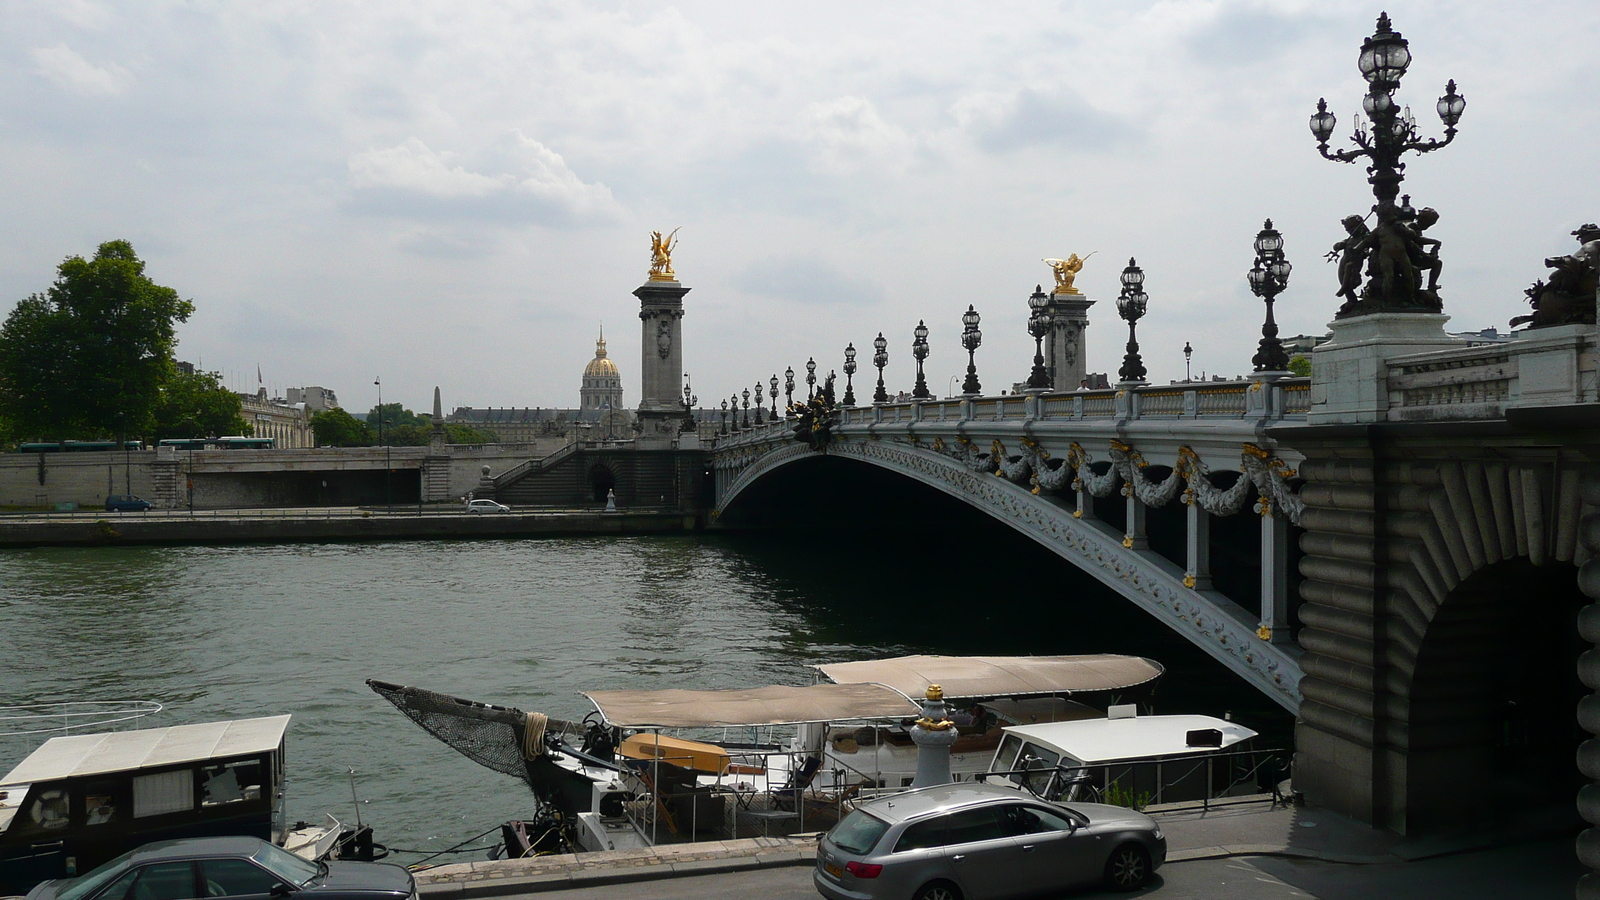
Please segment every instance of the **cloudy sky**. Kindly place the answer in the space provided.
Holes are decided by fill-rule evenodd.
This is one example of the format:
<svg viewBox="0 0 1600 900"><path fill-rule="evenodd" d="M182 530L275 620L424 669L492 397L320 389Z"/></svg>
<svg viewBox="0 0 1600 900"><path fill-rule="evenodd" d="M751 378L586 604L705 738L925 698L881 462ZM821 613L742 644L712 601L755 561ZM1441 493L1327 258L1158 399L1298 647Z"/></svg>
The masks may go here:
<svg viewBox="0 0 1600 900"><path fill-rule="evenodd" d="M704 403L815 356L825 369L882 331L891 339L890 389L911 386L911 329L924 318L932 331L928 381L942 394L964 366L959 315L971 302L984 317L978 372L990 389L1027 376L1026 296L1051 274L1040 258L1097 251L1077 281L1092 298L1089 366L1115 372L1127 334L1113 306L1120 269L1134 255L1145 270L1151 310L1138 331L1153 381L1184 377L1183 342L1192 341L1194 374L1246 372L1262 315L1244 280L1254 235L1269 215L1283 232L1294 273L1278 307L1285 334L1322 331L1337 305L1333 269L1321 256L1341 234L1339 218L1372 205L1362 168L1321 160L1305 122L1324 95L1346 135L1364 89L1355 58L1381 7L1305 2L1034 3L428 2L339 3L4 0L0 47L0 173L8 224L0 250L0 298L8 305L48 286L60 261L115 237L131 240L154 278L194 300L198 312L181 331L180 357L223 371L238 389L321 383L358 411L383 396L425 410L438 384L448 405L572 406L602 320L631 405L638 402L639 327L633 290L647 275L649 230L682 227L674 266L688 287L685 364ZM1573 249L1572 228L1600 218L1600 5L1592 2L1406 2L1386 5L1415 58L1397 98L1414 108L1425 136L1441 131L1432 106L1450 77L1469 101L1456 143L1410 163L1406 185L1415 206L1438 208L1450 329L1506 328L1545 257Z"/></svg>

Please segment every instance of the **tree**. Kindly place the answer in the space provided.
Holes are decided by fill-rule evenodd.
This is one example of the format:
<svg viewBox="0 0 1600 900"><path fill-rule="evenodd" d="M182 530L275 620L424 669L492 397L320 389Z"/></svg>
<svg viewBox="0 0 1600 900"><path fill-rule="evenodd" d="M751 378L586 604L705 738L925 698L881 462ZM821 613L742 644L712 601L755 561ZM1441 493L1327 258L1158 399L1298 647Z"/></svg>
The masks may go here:
<svg viewBox="0 0 1600 900"><path fill-rule="evenodd" d="M312 414L310 422L318 446L367 446L373 443L371 433L366 424L356 419L343 409L334 408Z"/></svg>
<svg viewBox="0 0 1600 900"><path fill-rule="evenodd" d="M163 388L161 402L155 411L155 438L195 438L253 434L253 428L241 415L242 404L238 395L221 384L219 374L204 372L176 372Z"/></svg>
<svg viewBox="0 0 1600 900"><path fill-rule="evenodd" d="M1312 363L1310 358L1302 354L1298 354L1291 358L1289 364L1289 371L1296 376L1307 376L1311 375L1312 369Z"/></svg>
<svg viewBox="0 0 1600 900"><path fill-rule="evenodd" d="M387 403L374 406L367 415L366 422L375 435L380 435L380 421L382 426L381 435L385 443L395 443L388 439L389 432L401 426L430 426L428 420L403 407L401 403Z"/></svg>
<svg viewBox="0 0 1600 900"><path fill-rule="evenodd" d="M492 431L476 428L463 424L445 424L447 444L490 444L499 442L498 434Z"/></svg>
<svg viewBox="0 0 1600 900"><path fill-rule="evenodd" d="M58 278L43 296L35 293L17 304L0 329L0 413L19 436L57 439L90 438L150 433L163 386L175 372L176 323L187 321L194 305L144 275L144 265L127 241L115 240L100 245L91 261L74 255L58 266Z"/></svg>

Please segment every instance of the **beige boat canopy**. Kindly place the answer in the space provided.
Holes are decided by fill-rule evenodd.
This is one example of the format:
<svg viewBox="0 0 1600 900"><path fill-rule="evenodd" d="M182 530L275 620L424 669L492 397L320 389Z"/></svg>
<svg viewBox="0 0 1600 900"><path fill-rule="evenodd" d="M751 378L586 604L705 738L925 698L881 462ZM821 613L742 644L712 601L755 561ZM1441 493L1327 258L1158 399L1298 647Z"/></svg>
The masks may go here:
<svg viewBox="0 0 1600 900"><path fill-rule="evenodd" d="M777 686L732 690L593 691L584 693L611 725L629 728L676 728L787 725L821 722L876 719L896 719L920 715L920 707L896 691L881 684L854 683L846 684L817 684L803 687Z"/></svg>
<svg viewBox="0 0 1600 900"><path fill-rule="evenodd" d="M813 666L835 683L877 682L913 697L923 696L929 684L940 684L946 698L987 698L1053 695L1122 690L1153 682L1165 672L1159 663L1143 657L1108 654L1068 656L988 657L921 655Z"/></svg>
<svg viewBox="0 0 1600 900"><path fill-rule="evenodd" d="M290 715L194 724L133 731L62 736L49 739L0 780L5 785L128 771L278 751L283 742Z"/></svg>

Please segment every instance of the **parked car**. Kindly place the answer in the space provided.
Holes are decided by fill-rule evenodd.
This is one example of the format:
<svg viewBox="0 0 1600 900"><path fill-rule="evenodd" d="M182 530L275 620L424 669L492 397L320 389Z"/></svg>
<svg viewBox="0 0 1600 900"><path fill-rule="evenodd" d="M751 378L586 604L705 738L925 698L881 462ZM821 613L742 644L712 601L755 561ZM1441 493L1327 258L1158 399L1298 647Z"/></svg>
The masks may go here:
<svg viewBox="0 0 1600 900"><path fill-rule="evenodd" d="M467 511L471 513L507 513L511 511L509 507L489 499L475 499L468 502Z"/></svg>
<svg viewBox="0 0 1600 900"><path fill-rule="evenodd" d="M864 803L830 830L820 843L813 880L818 892L832 900L977 900L1036 895L1101 884L1128 892L1142 887L1166 858L1166 841L1156 821L1141 813L1110 805L1049 803L1008 788L976 782L961 782L902 792Z"/></svg>
<svg viewBox="0 0 1600 900"><path fill-rule="evenodd" d="M342 861L313 862L254 837L210 837L153 842L132 850L79 877L42 882L27 895L28 900L196 900L200 898L298 898L302 900L417 900L415 878L403 867L389 864Z"/></svg>
<svg viewBox="0 0 1600 900"><path fill-rule="evenodd" d="M132 495L108 495L105 504L105 511L145 511L151 508L151 502Z"/></svg>

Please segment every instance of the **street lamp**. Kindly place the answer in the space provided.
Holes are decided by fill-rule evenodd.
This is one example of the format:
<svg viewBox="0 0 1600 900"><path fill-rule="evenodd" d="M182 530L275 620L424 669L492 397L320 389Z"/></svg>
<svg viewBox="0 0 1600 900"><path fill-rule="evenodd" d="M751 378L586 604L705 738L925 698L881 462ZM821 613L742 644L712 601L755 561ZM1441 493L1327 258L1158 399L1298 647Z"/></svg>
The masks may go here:
<svg viewBox="0 0 1600 900"><path fill-rule="evenodd" d="M384 446L386 463L385 472L386 507L392 507L392 467L391 452L384 438L384 412L381 391L381 377L377 377L374 382L378 389L378 424L380 445Z"/></svg>
<svg viewBox="0 0 1600 900"><path fill-rule="evenodd" d="M1042 290L1042 285L1036 285L1036 290L1029 298L1030 315L1028 321L1028 331L1035 339L1036 349L1032 371L1026 383L1029 390L1036 391L1045 391L1051 388L1050 376L1044 365L1042 353L1042 338L1048 333L1050 325L1047 309L1049 298Z"/></svg>
<svg viewBox="0 0 1600 900"><path fill-rule="evenodd" d="M723 400L720 405L721 409L721 419L720 434L724 435L728 434L727 414L728 406L728 400Z"/></svg>
<svg viewBox="0 0 1600 900"><path fill-rule="evenodd" d="M917 365L917 373L912 396L916 399L923 400L930 399L931 395L927 387L923 370L923 363L929 353L927 338L929 331L923 321L919 320L919 324L914 330L913 355Z"/></svg>
<svg viewBox="0 0 1600 900"><path fill-rule="evenodd" d="M764 423L765 419L765 408L761 402L764 389L762 382L758 379L755 385L755 424L760 425Z"/></svg>
<svg viewBox="0 0 1600 900"><path fill-rule="evenodd" d="M856 357L857 353L852 341L846 348L843 369L847 376L847 386L843 401L844 407L855 407L852 378L857 369Z"/></svg>
<svg viewBox="0 0 1600 900"><path fill-rule="evenodd" d="M883 376L883 371L888 362L889 358L887 351L887 341L881 331L873 343L875 350L873 362L879 372L876 389L874 396L874 403L886 403L888 399Z"/></svg>
<svg viewBox="0 0 1600 900"><path fill-rule="evenodd" d="M750 390L747 388L742 391L744 415L743 416L743 427L748 430L752 425L749 414L750 404Z"/></svg>
<svg viewBox="0 0 1600 900"><path fill-rule="evenodd" d="M807 373L806 380L808 387L808 402L814 398L814 386L816 382L815 372L817 367L814 357L808 359L806 366Z"/></svg>
<svg viewBox="0 0 1600 900"><path fill-rule="evenodd" d="M682 431L692 431L698 433L698 423L694 414L694 409L698 404L698 397L692 393L691 379L686 372L683 392L685 413Z"/></svg>
<svg viewBox="0 0 1600 900"><path fill-rule="evenodd" d="M1147 373L1139 354L1135 333L1136 323L1146 312L1148 297L1142 290L1144 274L1131 257L1121 276L1122 290L1117 300L1118 315L1129 323L1129 336L1124 361L1119 371L1120 380L1124 382L1144 382Z"/></svg>
<svg viewBox="0 0 1600 900"><path fill-rule="evenodd" d="M963 393L970 396L976 396L982 391L975 367L975 351L981 344L982 334L979 329L980 317L973 305L969 304L969 310L962 315L963 331L961 340L962 346L969 352L969 363L966 376L962 386Z"/></svg>
<svg viewBox="0 0 1600 900"><path fill-rule="evenodd" d="M786 405L786 417L793 417L793 394L796 386L795 377L795 373L792 366L786 368L785 377Z"/></svg>
<svg viewBox="0 0 1600 900"><path fill-rule="evenodd" d="M730 432L736 434L741 431L739 419L739 398L737 393L730 397L733 412Z"/></svg>
<svg viewBox="0 0 1600 900"><path fill-rule="evenodd" d="M769 383L771 404L770 420L776 422L778 419L775 402L779 392L778 387L778 378L775 373L770 379Z"/></svg>
<svg viewBox="0 0 1600 900"><path fill-rule="evenodd" d="M1386 12L1379 16L1375 33L1363 42L1357 65L1370 87L1362 106L1371 121L1370 132L1358 113L1351 138L1356 148L1330 152L1328 142L1338 121L1321 98L1308 124L1323 157L1348 164L1367 158L1369 178L1376 199L1377 225L1369 231L1359 216L1345 219L1351 239L1341 242L1340 296L1348 298L1335 318L1388 310L1435 312L1442 308L1436 293L1438 241L1421 236L1421 231L1437 221L1437 213L1424 209L1422 217L1406 203L1395 205L1404 176L1403 154L1408 151L1423 154L1446 146L1453 140L1466 102L1451 79L1435 108L1445 127L1444 139L1419 140L1409 106L1402 111L1393 96L1411 60L1407 41L1393 30ZM1366 287L1357 294L1363 262L1378 248L1394 245L1404 252L1379 252ZM1420 285L1419 260L1426 260L1425 246L1431 249L1433 280L1425 291Z"/></svg>
<svg viewBox="0 0 1600 900"><path fill-rule="evenodd" d="M1182 351L1185 357L1186 373L1185 383L1192 382L1190 366L1193 349L1187 340Z"/></svg>
<svg viewBox="0 0 1600 900"><path fill-rule="evenodd" d="M1274 302L1276 297L1286 286L1292 267L1283 254L1283 238L1273 227L1269 218L1253 243L1256 254L1255 262L1247 277L1252 292L1265 301L1266 313L1258 349L1252 360L1255 371L1281 372L1288 369L1289 359L1278 337L1278 328L1274 319Z"/></svg>

